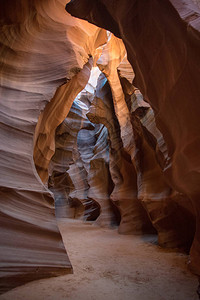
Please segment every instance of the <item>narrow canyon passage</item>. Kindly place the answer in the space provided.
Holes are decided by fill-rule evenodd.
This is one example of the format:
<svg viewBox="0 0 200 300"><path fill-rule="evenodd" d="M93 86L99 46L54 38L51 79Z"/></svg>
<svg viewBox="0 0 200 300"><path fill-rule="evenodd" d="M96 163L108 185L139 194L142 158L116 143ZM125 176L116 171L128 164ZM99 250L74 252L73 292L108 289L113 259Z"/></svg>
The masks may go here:
<svg viewBox="0 0 200 300"><path fill-rule="evenodd" d="M181 252L171 251L158 247L156 235L133 236L131 235L119 235L116 229L101 228L93 225L91 222L84 222L65 218L58 221L62 236L71 262L74 270L74 274L65 275L60 277L38 280L12 290L6 293L0 297L1 300L103 300L197 300L196 288L198 283L196 277L188 272L186 264L187 256Z"/></svg>
<svg viewBox="0 0 200 300"><path fill-rule="evenodd" d="M52 0L1 0L0 5L0 216L0 299L24 300L84 300L88 299L123 300L196 300L200 295L200 123L199 115L200 79L200 0Z"/></svg>

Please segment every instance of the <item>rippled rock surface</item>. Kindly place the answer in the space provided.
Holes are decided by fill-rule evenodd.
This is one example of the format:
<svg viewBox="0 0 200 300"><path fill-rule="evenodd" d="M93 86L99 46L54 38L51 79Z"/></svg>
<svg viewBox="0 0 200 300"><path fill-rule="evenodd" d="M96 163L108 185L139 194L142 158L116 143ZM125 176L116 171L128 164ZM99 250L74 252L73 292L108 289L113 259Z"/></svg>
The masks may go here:
<svg viewBox="0 0 200 300"><path fill-rule="evenodd" d="M62 122L70 108L74 98L68 101L68 105L66 108L66 90L73 83L73 92L75 96L84 86L88 80L93 59L91 55L95 58L95 49L108 38L103 30L95 27L83 21L75 20L64 11L65 1L21 1L1 1L0 6L0 61L1 65L0 110L1 134L0 157L1 172L0 183L0 221L1 225L0 236L1 243L0 252L1 261L0 284L0 293L31 280L72 272L72 268L67 255L55 220L53 195L43 184L48 178L47 168L54 151L54 139L53 135L56 128ZM33 154L35 159L36 169L33 158Z"/></svg>
<svg viewBox="0 0 200 300"><path fill-rule="evenodd" d="M65 7L71 14L107 29L123 40L127 51L128 58L134 70L136 76L134 83L140 90L145 98L151 105L155 113L156 123L162 134L167 145L168 155L163 166L164 175L172 187L184 194L192 201L193 209L192 213L196 219L196 234L190 252L190 267L193 272L200 275L200 232L199 197L200 193L199 184L200 157L198 151L200 142L199 129L199 112L198 114L200 88L199 83L200 58L199 54L200 46L200 12L197 6L191 1L176 0L166 1L150 1L146 3L139 1L112 1L108 2L104 0L91 2L75 0Z"/></svg>

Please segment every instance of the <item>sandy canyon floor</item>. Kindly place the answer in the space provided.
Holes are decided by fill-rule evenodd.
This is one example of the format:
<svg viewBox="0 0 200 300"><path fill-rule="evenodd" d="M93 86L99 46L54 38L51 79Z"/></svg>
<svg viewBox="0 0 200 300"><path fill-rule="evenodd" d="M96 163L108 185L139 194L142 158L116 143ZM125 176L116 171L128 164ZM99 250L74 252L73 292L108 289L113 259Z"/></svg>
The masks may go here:
<svg viewBox="0 0 200 300"><path fill-rule="evenodd" d="M141 236L119 235L116 229L108 229L96 227L90 223L85 223L75 220L59 219L59 226L72 264L74 269L74 274L70 274L63 276L39 280L14 289L0 296L0 300L108 300L194 300L199 299L196 294L196 290L198 283L196 277L191 274L187 269L187 256L183 253L160 249L156 244L156 236Z"/></svg>

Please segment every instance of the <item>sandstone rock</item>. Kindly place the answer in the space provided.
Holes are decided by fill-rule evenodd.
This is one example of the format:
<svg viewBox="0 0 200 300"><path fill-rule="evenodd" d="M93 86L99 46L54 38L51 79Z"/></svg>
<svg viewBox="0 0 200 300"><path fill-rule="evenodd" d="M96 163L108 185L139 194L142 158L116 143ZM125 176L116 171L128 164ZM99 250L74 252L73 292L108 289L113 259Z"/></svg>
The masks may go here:
<svg viewBox="0 0 200 300"><path fill-rule="evenodd" d="M131 161L130 155L127 154L123 148L123 144L120 135L120 129L119 123L115 115L115 112L113 104L111 91L108 82L104 76L100 76L98 84L95 98L91 106L90 111L87 115L90 120L94 123L102 123L107 127L109 135L109 144L110 148L109 157L109 167L112 180L114 184L114 188L110 197L119 210L121 216L121 220L119 228L119 233L132 233L137 234L146 232L151 226L147 216L140 202L137 198L137 175L134 167Z"/></svg>
<svg viewBox="0 0 200 300"><path fill-rule="evenodd" d="M162 1L150 1L146 4L142 1L104 1L81 1L75 0L67 5L67 9L71 14L114 32L115 35L123 39L127 51L128 59L133 67L136 77L134 83L141 91L145 99L149 101L154 111L156 123L166 142L168 151L168 157L163 168L163 172L172 187L188 196L192 201L196 217L196 233L190 253L190 267L193 272L200 275L200 243L199 239L200 233L199 197L200 191L198 187L199 183L200 158L198 150L199 144L199 127L198 98L200 93L199 76L200 57L199 52L200 44L199 40L200 18L200 10L190 1L178 1L174 0Z"/></svg>
<svg viewBox="0 0 200 300"><path fill-rule="evenodd" d="M49 179L49 187L54 194L55 198L56 213L58 217L70 217L74 218L80 216L82 210L82 215L84 211L83 205L86 201L87 197L87 191L89 188L87 181L87 173L82 162L77 143L78 132L83 128L91 130L95 128L89 121L85 115L89 108L77 99L73 103L68 115L60 126L56 129L55 144L55 153L50 162L50 171L51 175Z"/></svg>
<svg viewBox="0 0 200 300"><path fill-rule="evenodd" d="M152 223L158 232L160 245L171 247L190 247L196 228L196 232L190 252L190 269L200 277L200 238L199 181L200 161L198 147L200 143L199 134L198 98L200 91L199 81L200 59L199 54L200 42L200 12L197 6L199 0L134 1L74 0L66 6L72 14L113 32L116 36L84 21L73 18L65 13L65 0L33 1L24 0L14 1L7 0L0 3L1 82L0 93L1 102L0 117L1 128L0 163L1 168L0 189L1 255L0 293L34 279L72 272L72 267L67 256L55 219L53 194L46 188L50 173L49 185L54 193L58 216L81 217L106 227L117 223L115 213L120 212L119 233L140 233L152 231ZM106 77L101 74L96 92L91 80L86 88L92 67L97 65ZM76 97L85 86L84 91Z"/></svg>
<svg viewBox="0 0 200 300"><path fill-rule="evenodd" d="M89 199L98 203L99 207L99 213L94 220L97 219L95 223L101 226L105 227L109 227L113 225L114 221L114 217L112 209L111 210L110 196L113 186L109 170L109 155L108 134L107 129L104 125L100 124L95 124L95 129L92 136L94 137L92 147L88 143L87 132L81 132L81 135L78 140L81 156L86 153L91 153L90 156L88 174L88 183L89 187L87 195Z"/></svg>
<svg viewBox="0 0 200 300"><path fill-rule="evenodd" d="M130 92L128 92L128 81L126 85L125 97L131 114L131 119L134 136L135 148L136 148L135 163L137 175L138 198L143 204L147 211L151 221L158 233L158 243L160 246L172 248L182 247L188 251L191 246L195 231L195 223L194 212L190 201L188 197L173 190L166 181L161 168L164 159L167 153L165 141L156 126L153 112L148 103L142 100L142 96L138 90L131 95L130 96L132 88L130 85ZM123 87L124 87L125 79L121 81Z"/></svg>
<svg viewBox="0 0 200 300"><path fill-rule="evenodd" d="M0 289L1 293L16 286L35 279L72 272L72 267L70 263L55 221L54 210L54 200L52 195L43 184L35 168L33 159L34 135L40 113L53 97L55 92L58 87L55 97L61 97L66 82L74 78L88 61L92 54L96 60L95 49L106 41L107 37L106 32L83 21L77 20L72 21L73 18L66 14L63 1L33 1L20 0L16 2L10 1L0 1L0 33L1 53L0 57L1 71L0 103L1 141L0 161L1 169L0 187L1 191L1 214L0 218L1 226L0 237L1 243L0 252L1 260ZM37 131L34 139L38 145L37 137L40 133L40 142L46 139L49 132L62 122L63 115L60 107L56 106L49 112L55 116L46 115L41 123L46 128L44 133ZM48 162L54 151L51 139L48 145L40 145L44 159L42 165L43 169L47 168ZM76 40L77 35L74 36L74 26L83 38ZM51 121L47 124L43 124L44 120ZM87 36L87 43L84 41ZM46 174L42 179L47 178ZM49 126L53 122L53 127Z"/></svg>
<svg viewBox="0 0 200 300"><path fill-rule="evenodd" d="M0 293L4 293L10 289L30 281L46 277L56 276L72 272L72 267L70 263L55 221L53 206L53 200L52 196L49 192L42 190L38 183L38 190L24 188L20 189L16 187L2 187L0 191L1 207L1 216L0 220L1 226L0 235L1 243L0 254L1 260L0 283Z"/></svg>
<svg viewBox="0 0 200 300"><path fill-rule="evenodd" d="M67 117L56 131L56 150L51 162L50 167L52 174L49 181L49 186L55 195L56 203L56 211L58 216L73 217L73 218L80 217L80 210L77 216L76 207L82 205L82 217L87 220L94 220L98 217L97 223L102 226L111 226L114 221L114 216L111 207L110 199L110 194L112 190L112 180L111 180L108 166L109 160L109 148L107 138L107 128L101 124L93 124L87 119L86 115L91 104L92 98L89 90L94 92L94 88L93 83L89 83L74 102Z"/></svg>
<svg viewBox="0 0 200 300"><path fill-rule="evenodd" d="M54 142L55 131L58 125L64 120L68 113L74 100L78 94L85 86L89 80L90 72L94 59L90 58L89 62L85 65L83 69L67 83L58 88L52 100L46 106L44 110L41 114L38 121L35 133L34 161L36 166L37 171L39 175L43 182L47 182L49 173L48 170L49 163L54 153L55 149L55 140Z"/></svg>
<svg viewBox="0 0 200 300"><path fill-rule="evenodd" d="M112 34L107 44L103 47L102 54L97 62L97 65L107 78L111 88L115 113L119 123L120 127L121 137L125 151L130 155L133 160L135 148L134 148L132 128L128 109L125 100L123 91L121 86L120 81L117 70L117 68L126 55L126 51L122 40L117 38Z"/></svg>

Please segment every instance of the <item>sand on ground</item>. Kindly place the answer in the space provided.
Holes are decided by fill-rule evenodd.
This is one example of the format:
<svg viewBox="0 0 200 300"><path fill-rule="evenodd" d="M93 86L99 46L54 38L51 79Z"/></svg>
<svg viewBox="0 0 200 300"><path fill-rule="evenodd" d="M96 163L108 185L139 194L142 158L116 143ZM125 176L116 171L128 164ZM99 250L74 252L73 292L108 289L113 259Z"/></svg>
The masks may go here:
<svg viewBox="0 0 200 300"><path fill-rule="evenodd" d="M60 219L58 222L68 254L74 269L74 274L68 274L63 276L38 280L16 288L0 296L0 300L195 300L199 299L196 293L198 283L197 278L188 271L187 266L187 257L184 253L161 249L156 243L157 239L155 235L136 236L130 235L119 235L116 229L110 229L97 227L90 223L78 220Z"/></svg>

